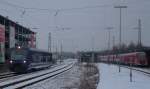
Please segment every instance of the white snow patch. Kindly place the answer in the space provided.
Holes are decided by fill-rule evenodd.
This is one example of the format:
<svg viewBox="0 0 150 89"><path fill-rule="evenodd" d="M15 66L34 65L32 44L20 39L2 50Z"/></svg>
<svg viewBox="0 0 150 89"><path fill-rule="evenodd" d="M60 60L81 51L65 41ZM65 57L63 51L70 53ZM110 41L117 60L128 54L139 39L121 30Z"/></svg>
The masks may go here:
<svg viewBox="0 0 150 89"><path fill-rule="evenodd" d="M23 89L66 89L64 88L70 86L74 87L75 86L73 85L78 86L79 82L78 83L79 80L81 71L80 71L78 66L74 66L71 70L67 71L66 72L59 75L55 77L50 78L48 79L35 84L27 87Z"/></svg>
<svg viewBox="0 0 150 89"><path fill-rule="evenodd" d="M130 70L126 68L122 68L121 66L121 71L119 74L119 70L118 66L105 64L100 63L102 64L98 64L98 66L100 74L100 79L97 89L150 89L150 77L147 76L142 73L136 72L138 71L133 71L133 82L130 82Z"/></svg>

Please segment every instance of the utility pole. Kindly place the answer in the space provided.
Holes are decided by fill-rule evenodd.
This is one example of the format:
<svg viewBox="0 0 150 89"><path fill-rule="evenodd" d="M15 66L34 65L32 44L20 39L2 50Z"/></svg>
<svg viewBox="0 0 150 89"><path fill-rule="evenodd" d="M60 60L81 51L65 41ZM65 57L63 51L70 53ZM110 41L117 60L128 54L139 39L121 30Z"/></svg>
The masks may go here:
<svg viewBox="0 0 150 89"><path fill-rule="evenodd" d="M112 27L108 27L106 28L108 31L108 50L110 50L110 42L111 44L110 40L110 36L111 30L114 28Z"/></svg>
<svg viewBox="0 0 150 89"><path fill-rule="evenodd" d="M36 32L35 38L35 43L36 41L35 45L35 48L38 48L38 44L37 33Z"/></svg>
<svg viewBox="0 0 150 89"><path fill-rule="evenodd" d="M141 19L139 19L138 22L138 44L141 48L142 43L141 45Z"/></svg>
<svg viewBox="0 0 150 89"><path fill-rule="evenodd" d="M141 34L142 28L141 19L138 19L138 27L133 28L137 30L138 30L138 41L137 44L138 42L138 47L141 47L142 45L141 38Z"/></svg>
<svg viewBox="0 0 150 89"><path fill-rule="evenodd" d="M121 49L122 39L122 10L123 8L127 8L127 6L116 6L113 8L119 8L120 10L120 22L119 29L120 27L119 34L119 43Z"/></svg>
<svg viewBox="0 0 150 89"><path fill-rule="evenodd" d="M116 46L115 45L115 36L113 36L113 38L112 42L113 46L112 47Z"/></svg>
<svg viewBox="0 0 150 89"><path fill-rule="evenodd" d="M56 44L55 50L56 60L58 60L58 49Z"/></svg>
<svg viewBox="0 0 150 89"><path fill-rule="evenodd" d="M114 27L108 27L106 28L108 31L108 53L107 51L108 59L107 58L108 62L110 58L110 50L109 52L110 48L110 42L111 44L110 39L110 33L113 28Z"/></svg>
<svg viewBox="0 0 150 89"><path fill-rule="evenodd" d="M51 32L49 32L48 41L48 52L51 52Z"/></svg>
<svg viewBox="0 0 150 89"><path fill-rule="evenodd" d="M93 35L91 40L92 44L91 42L92 50L93 51L94 51L95 41L95 39Z"/></svg>
<svg viewBox="0 0 150 89"><path fill-rule="evenodd" d="M62 42L61 44L60 47L61 45L60 50L60 62L61 64L63 57L62 59L63 47Z"/></svg>
<svg viewBox="0 0 150 89"><path fill-rule="evenodd" d="M110 30L108 30L109 35L108 44L108 50L110 50Z"/></svg>
<svg viewBox="0 0 150 89"><path fill-rule="evenodd" d="M92 41L91 39L92 45L92 55L91 62L94 63L94 58L95 60L94 53L94 46L95 40L93 35L92 37Z"/></svg>
<svg viewBox="0 0 150 89"><path fill-rule="evenodd" d="M112 43L112 47L113 55L115 55L114 49L115 45L115 36L113 35ZM113 59L114 61L114 56Z"/></svg>
<svg viewBox="0 0 150 89"><path fill-rule="evenodd" d="M119 47L121 51L122 38L122 31L121 33L122 29L122 10L123 8L127 8L127 6L116 6L113 8L118 8L120 11L120 24L119 29L120 27L119 34ZM119 73L120 71L120 62L119 64Z"/></svg>
<svg viewBox="0 0 150 89"><path fill-rule="evenodd" d="M132 71L132 63L130 63L130 82L134 81L132 79L133 76Z"/></svg>

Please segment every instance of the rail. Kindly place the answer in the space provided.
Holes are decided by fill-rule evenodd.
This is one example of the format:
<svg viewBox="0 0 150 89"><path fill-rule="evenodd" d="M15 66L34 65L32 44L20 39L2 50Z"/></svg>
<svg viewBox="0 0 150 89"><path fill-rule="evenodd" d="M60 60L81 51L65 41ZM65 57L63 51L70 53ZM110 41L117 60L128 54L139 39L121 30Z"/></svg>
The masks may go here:
<svg viewBox="0 0 150 89"><path fill-rule="evenodd" d="M7 89L18 89L31 85L46 79L57 75L62 73L72 68L73 67L73 63L71 63L69 64L60 66L56 68L51 69L43 72L37 73L30 75L22 77L17 79L6 81L0 83L0 88Z"/></svg>
<svg viewBox="0 0 150 89"><path fill-rule="evenodd" d="M145 74L149 76L150 76L150 72L143 70L145 69L139 68L132 67L132 69L133 70L144 73ZM130 69L131 67L127 66L120 66L122 67Z"/></svg>

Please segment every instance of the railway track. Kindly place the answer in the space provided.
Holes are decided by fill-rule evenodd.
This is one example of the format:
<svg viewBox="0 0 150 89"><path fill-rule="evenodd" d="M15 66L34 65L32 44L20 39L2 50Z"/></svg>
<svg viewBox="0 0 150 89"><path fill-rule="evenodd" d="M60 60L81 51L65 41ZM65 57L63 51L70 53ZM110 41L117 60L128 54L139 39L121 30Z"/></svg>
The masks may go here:
<svg viewBox="0 0 150 89"><path fill-rule="evenodd" d="M6 78L15 76L18 75L13 72L8 72L10 73L6 73L0 74L0 80Z"/></svg>
<svg viewBox="0 0 150 89"><path fill-rule="evenodd" d="M32 75L25 76L17 79L6 81L0 83L0 89L22 89L23 88L31 85L44 80L48 78L56 76L72 68L74 64L72 62L71 64L65 65L60 66L56 68L48 70L44 72L31 74Z"/></svg>
<svg viewBox="0 0 150 89"><path fill-rule="evenodd" d="M128 69L129 69L133 68L131 69L133 70L144 73L146 75L150 77L150 70L149 72L144 70L145 69L132 67L127 66L120 66Z"/></svg>
<svg viewBox="0 0 150 89"><path fill-rule="evenodd" d="M8 73L4 73L0 74L0 80L2 80L13 77L18 77L22 75L27 75L25 74L18 74L14 72L6 72ZM36 73L44 70L39 70L38 71L30 72L26 74ZM59 65L54 65L49 68L53 68Z"/></svg>

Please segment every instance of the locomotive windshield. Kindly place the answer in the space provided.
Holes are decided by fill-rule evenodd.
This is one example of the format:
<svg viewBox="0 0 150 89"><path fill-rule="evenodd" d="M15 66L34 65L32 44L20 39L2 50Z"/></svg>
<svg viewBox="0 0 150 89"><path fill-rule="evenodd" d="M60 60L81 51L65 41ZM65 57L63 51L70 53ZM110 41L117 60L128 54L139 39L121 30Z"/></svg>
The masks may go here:
<svg viewBox="0 0 150 89"><path fill-rule="evenodd" d="M24 59L27 53L25 50L13 50L11 53L11 59L14 60L20 60Z"/></svg>

